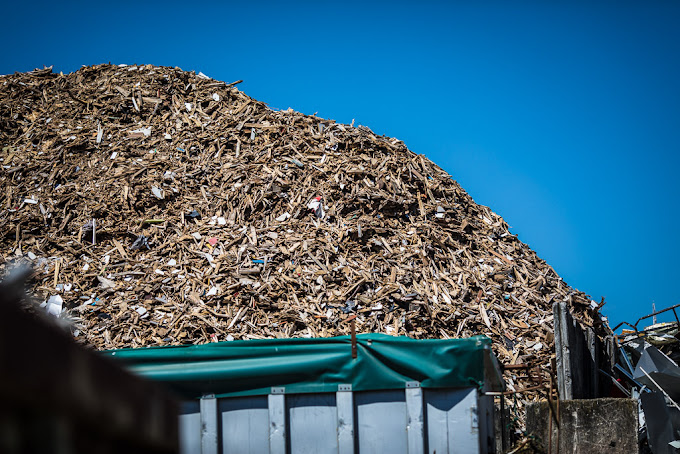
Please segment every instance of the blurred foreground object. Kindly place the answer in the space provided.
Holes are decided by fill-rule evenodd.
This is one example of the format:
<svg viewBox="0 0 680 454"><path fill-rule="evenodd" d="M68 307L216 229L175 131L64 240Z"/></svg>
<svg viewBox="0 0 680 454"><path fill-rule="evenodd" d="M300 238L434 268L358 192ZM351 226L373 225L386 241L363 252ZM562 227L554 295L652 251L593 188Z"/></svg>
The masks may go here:
<svg viewBox="0 0 680 454"><path fill-rule="evenodd" d="M24 289L31 270L27 268L18 268L0 284L0 447L1 453L74 453L115 452L174 453L178 451L177 423L177 409L175 401L157 385L132 375L105 358L75 343L68 333L39 316L20 309L20 304L26 293Z"/></svg>

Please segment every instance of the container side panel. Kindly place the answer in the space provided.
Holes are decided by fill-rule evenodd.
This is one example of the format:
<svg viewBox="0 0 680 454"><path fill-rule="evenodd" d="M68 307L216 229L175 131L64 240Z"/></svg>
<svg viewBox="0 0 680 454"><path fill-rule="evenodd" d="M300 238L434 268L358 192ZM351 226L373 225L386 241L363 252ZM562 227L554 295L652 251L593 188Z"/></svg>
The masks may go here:
<svg viewBox="0 0 680 454"><path fill-rule="evenodd" d="M442 454L447 453L479 453L479 430L476 418L477 404L477 391L473 388L450 390L425 390L425 397L427 412L428 449L430 453Z"/></svg>
<svg viewBox="0 0 680 454"><path fill-rule="evenodd" d="M404 389L394 391L375 391L358 393L354 394L356 404L359 452L362 454L399 453L407 454L407 434L406 430L407 420L405 397Z"/></svg>
<svg viewBox="0 0 680 454"><path fill-rule="evenodd" d="M219 399L219 409L221 426L222 454L256 454L269 452L269 414L267 396L255 396L251 397Z"/></svg>
<svg viewBox="0 0 680 454"><path fill-rule="evenodd" d="M288 395L286 401L288 407L290 434L290 442L291 452L298 454L338 454L338 429L336 399L334 394Z"/></svg>
<svg viewBox="0 0 680 454"><path fill-rule="evenodd" d="M201 422L199 401L189 401L181 404L179 417L180 451L181 454L192 454L201 452Z"/></svg>

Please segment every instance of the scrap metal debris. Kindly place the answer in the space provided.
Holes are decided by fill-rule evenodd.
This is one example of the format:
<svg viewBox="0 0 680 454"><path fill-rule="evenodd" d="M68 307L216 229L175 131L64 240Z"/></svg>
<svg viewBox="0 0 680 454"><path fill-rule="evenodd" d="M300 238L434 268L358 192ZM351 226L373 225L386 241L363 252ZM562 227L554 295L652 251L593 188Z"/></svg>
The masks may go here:
<svg viewBox="0 0 680 454"><path fill-rule="evenodd" d="M615 368L616 374L610 379L628 396L639 398L641 428L640 438L643 446L654 454L672 453L676 452L676 445L680 445L680 369L677 362L680 357L680 339L679 331L680 323L677 312L679 304L642 317L634 324L624 322L615 327L614 331L626 324L630 329L623 329L616 339L618 345ZM637 327L644 321L665 313L673 313L676 322L655 323L645 328Z"/></svg>

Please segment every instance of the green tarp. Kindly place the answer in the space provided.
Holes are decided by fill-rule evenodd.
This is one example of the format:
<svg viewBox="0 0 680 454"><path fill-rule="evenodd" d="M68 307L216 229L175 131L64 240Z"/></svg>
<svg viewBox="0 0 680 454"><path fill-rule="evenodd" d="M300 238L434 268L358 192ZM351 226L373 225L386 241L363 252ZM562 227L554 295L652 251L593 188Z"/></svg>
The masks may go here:
<svg viewBox="0 0 680 454"><path fill-rule="evenodd" d="M221 397L247 395L269 394L272 387L284 387L287 393L336 392L339 384L351 384L353 392L384 389L403 389L408 381L418 381L423 388L440 388L483 387L496 390L502 387L496 362L490 349L491 340L483 336L461 339L444 339L421 340L377 334L357 335L357 359L352 358L350 337L277 339L238 341L198 345L113 350L104 353L134 372L153 380L164 382L184 397L195 398L207 393Z"/></svg>

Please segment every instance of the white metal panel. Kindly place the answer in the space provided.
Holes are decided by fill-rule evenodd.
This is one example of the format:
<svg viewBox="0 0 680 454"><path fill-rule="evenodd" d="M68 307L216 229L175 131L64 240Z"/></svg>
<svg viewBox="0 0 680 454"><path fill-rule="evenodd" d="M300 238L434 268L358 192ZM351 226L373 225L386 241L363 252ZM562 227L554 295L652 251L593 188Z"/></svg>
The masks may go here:
<svg viewBox="0 0 680 454"><path fill-rule="evenodd" d="M269 413L267 396L251 396L245 397L218 399L218 410L221 417L222 454L254 454L267 453L269 449Z"/></svg>
<svg viewBox="0 0 680 454"><path fill-rule="evenodd" d="M326 393L322 394L302 394L285 396L288 409L290 452L298 454L338 454L337 423L337 408L334 394Z"/></svg>
<svg viewBox="0 0 680 454"><path fill-rule="evenodd" d="M200 453L201 447L201 423L199 401L182 402L180 407L179 424L180 454L191 454Z"/></svg>
<svg viewBox="0 0 680 454"><path fill-rule="evenodd" d="M391 391L377 391L354 393L357 419L356 423L359 451L362 454L400 453L407 454L407 443L406 426L407 416L404 389Z"/></svg>
<svg viewBox="0 0 680 454"><path fill-rule="evenodd" d="M474 387L465 389L439 390L425 390L425 397L427 417L428 452L440 454L445 453L455 453L476 454L480 453L479 427L477 413L477 391Z"/></svg>

